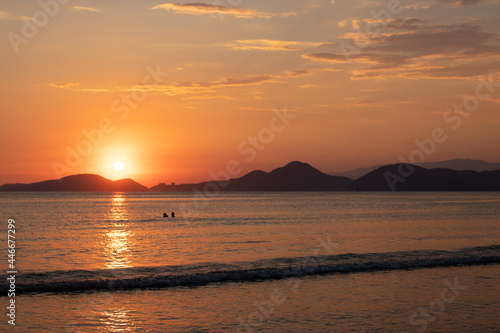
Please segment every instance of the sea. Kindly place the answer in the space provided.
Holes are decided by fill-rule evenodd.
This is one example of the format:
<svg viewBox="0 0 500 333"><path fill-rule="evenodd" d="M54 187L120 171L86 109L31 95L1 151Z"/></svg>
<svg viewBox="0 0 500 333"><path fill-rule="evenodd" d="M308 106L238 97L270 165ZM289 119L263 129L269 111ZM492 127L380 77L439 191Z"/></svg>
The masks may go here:
<svg viewBox="0 0 500 333"><path fill-rule="evenodd" d="M435 192L387 193L343 192L197 193L67 193L51 192L7 193L0 193L1 270L4 277L0 283L1 332L396 332L500 332L500 192Z"/></svg>

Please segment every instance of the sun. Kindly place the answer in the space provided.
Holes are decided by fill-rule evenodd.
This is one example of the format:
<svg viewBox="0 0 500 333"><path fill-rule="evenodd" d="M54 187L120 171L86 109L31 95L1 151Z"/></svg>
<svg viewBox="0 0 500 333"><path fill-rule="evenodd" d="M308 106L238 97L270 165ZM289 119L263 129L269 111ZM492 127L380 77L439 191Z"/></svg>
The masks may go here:
<svg viewBox="0 0 500 333"><path fill-rule="evenodd" d="M117 171L121 171L123 170L125 166L123 162L119 161L116 161L113 166L113 168Z"/></svg>

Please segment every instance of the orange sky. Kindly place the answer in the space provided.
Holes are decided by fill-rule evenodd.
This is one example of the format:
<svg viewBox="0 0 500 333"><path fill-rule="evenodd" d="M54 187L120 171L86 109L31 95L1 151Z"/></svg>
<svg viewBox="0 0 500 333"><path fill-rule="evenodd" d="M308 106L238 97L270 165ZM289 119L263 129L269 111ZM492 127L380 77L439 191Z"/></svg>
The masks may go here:
<svg viewBox="0 0 500 333"><path fill-rule="evenodd" d="M242 167L237 175L256 169L270 170L294 160L307 162L325 172L337 171L399 161L399 156L409 158L418 147L414 140L430 140L436 127L443 129L447 138L424 156L427 162L461 157L500 162L498 149L500 114L500 50L498 18L500 0L476 0L394 1L391 8L386 1L346 0L229 1L168 3L160 1L80 1L46 0L43 8L36 2L3 2L0 12L1 108L2 117L0 182L32 182L79 173L95 173L113 179L130 177L148 186L163 182L192 182L210 179L209 173L224 170L228 161L235 161ZM112 170L113 162L120 160L126 165L123 171ZM454 104L471 112L453 111Z"/></svg>

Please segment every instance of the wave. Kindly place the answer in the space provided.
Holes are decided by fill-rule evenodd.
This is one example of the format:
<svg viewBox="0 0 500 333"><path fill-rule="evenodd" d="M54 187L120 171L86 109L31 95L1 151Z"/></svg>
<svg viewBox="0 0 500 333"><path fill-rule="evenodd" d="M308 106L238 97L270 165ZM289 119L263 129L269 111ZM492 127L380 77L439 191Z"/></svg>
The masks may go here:
<svg viewBox="0 0 500 333"><path fill-rule="evenodd" d="M185 265L150 267L140 267L116 269L54 271L37 273L16 274L16 293L63 292L77 292L91 290L103 290L116 291L133 289L162 288L185 286L198 286L213 283L239 282L289 278L325 274L340 274L375 271L478 265L500 263L500 245L465 248L453 251L435 250L425 250L377 253L343 254L323 256L280 258L227 264L217 263L208 263ZM1 284L0 289L0 295L7 295L9 285Z"/></svg>

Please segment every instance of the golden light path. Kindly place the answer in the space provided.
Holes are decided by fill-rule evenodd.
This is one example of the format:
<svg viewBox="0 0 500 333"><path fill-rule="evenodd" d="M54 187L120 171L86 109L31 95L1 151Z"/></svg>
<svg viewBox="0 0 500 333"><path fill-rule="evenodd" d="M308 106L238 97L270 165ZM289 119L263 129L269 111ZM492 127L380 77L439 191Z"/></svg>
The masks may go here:
<svg viewBox="0 0 500 333"><path fill-rule="evenodd" d="M124 194L120 193L115 193L111 199L111 207L108 219L109 223L105 226L107 230L104 242L104 255L106 258L105 264L106 268L111 269L131 267L132 265L132 249L134 246L133 240L135 235L133 231L129 230L128 223L127 225L129 214L127 208L126 198Z"/></svg>
<svg viewBox="0 0 500 333"><path fill-rule="evenodd" d="M123 273L120 269L130 267L132 267L132 255L135 244L135 233L131 231L128 222L129 216L128 205L126 195L122 193L113 193L109 200L109 211L107 217L103 223L104 231L102 235L101 242L104 260L103 264L105 269L110 269L118 281ZM109 331L118 332L137 332L136 324L130 315L130 310L113 301L113 298L109 298L101 303L97 302L95 308L93 309L96 319L103 327L107 327Z"/></svg>

